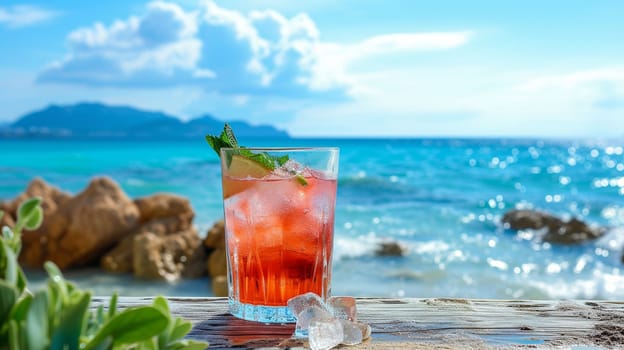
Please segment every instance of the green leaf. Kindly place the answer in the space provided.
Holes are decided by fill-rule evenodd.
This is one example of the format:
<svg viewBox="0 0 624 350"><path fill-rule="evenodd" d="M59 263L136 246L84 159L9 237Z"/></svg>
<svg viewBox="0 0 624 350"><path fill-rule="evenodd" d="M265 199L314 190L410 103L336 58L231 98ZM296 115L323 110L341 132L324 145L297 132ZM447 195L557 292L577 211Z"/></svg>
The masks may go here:
<svg viewBox="0 0 624 350"><path fill-rule="evenodd" d="M103 340L99 345L92 349L95 350L108 350L112 348L113 340L111 337L109 337Z"/></svg>
<svg viewBox="0 0 624 350"><path fill-rule="evenodd" d="M18 227L25 227L31 230L35 229L39 227L43 218L41 207L41 198L37 197L32 197L21 203L17 211L17 215Z"/></svg>
<svg viewBox="0 0 624 350"><path fill-rule="evenodd" d="M25 274L21 268L18 268L18 273L17 282L16 284L20 294L26 290L27 284L27 279Z"/></svg>
<svg viewBox="0 0 624 350"><path fill-rule="evenodd" d="M107 322L86 346L84 350L92 349L98 345L107 337L113 337L115 345L143 341L157 335L165 329L168 323L168 316L164 314L158 309L152 306L143 306L141 307L128 308L117 314Z"/></svg>
<svg viewBox="0 0 624 350"><path fill-rule="evenodd" d="M95 316L94 315L95 321L96 323L101 325L102 324L106 321L104 311L104 309L102 305L98 306Z"/></svg>
<svg viewBox="0 0 624 350"><path fill-rule="evenodd" d="M219 138L214 136L206 135L206 140L211 147L217 154L219 157L220 155L220 149L226 147L226 148L231 146Z"/></svg>
<svg viewBox="0 0 624 350"><path fill-rule="evenodd" d="M281 156L277 156L273 158L277 161L277 162L279 166L283 166L289 160L289 156L288 155L285 155Z"/></svg>
<svg viewBox="0 0 624 350"><path fill-rule="evenodd" d="M157 350L161 349L158 344L155 340L156 339L151 339L134 344L133 344L127 347L126 346L120 347L119 346L115 349L112 350L129 350L128 347L132 349L133 350ZM162 349L165 349L164 346Z"/></svg>
<svg viewBox="0 0 624 350"><path fill-rule="evenodd" d="M69 295L69 284L65 280L62 273L58 267L51 261L46 261L44 267L48 273L49 277L48 285L52 288L56 288L58 291L58 298L61 303L65 302Z"/></svg>
<svg viewBox="0 0 624 350"><path fill-rule="evenodd" d="M219 156L221 156L220 151L222 147L236 148L236 152L228 153L229 157L225 160L228 167L230 166L232 154L236 154L243 156L257 163L268 170L273 171L278 166L283 166L289 159L289 155L275 156L265 152L259 153L255 153L239 145L234 133L229 124L225 123L224 128L219 137L208 135L205 136L206 140ZM297 181L303 186L307 185L307 182L303 176L298 176Z"/></svg>
<svg viewBox="0 0 624 350"><path fill-rule="evenodd" d="M300 174L296 174L298 175L295 175L295 180L296 178L297 182L303 186L307 186L308 184L308 183L304 176Z"/></svg>
<svg viewBox="0 0 624 350"><path fill-rule="evenodd" d="M20 337L19 326L18 322L15 320L10 320L9 323L9 345L11 350L19 350L23 348L24 348L23 339Z"/></svg>
<svg viewBox="0 0 624 350"><path fill-rule="evenodd" d="M164 297L160 296L158 296L154 299L153 306L155 307L161 311L162 313L166 315L169 314L169 309L167 301Z"/></svg>
<svg viewBox="0 0 624 350"><path fill-rule="evenodd" d="M34 296L26 317L26 328L25 328L28 345L28 350L43 350L47 349L49 343L48 328L48 316L47 295L45 291L38 291Z"/></svg>
<svg viewBox="0 0 624 350"><path fill-rule="evenodd" d="M223 133L225 134L225 138L232 147L233 148L239 148L239 145L237 140L232 129L228 123L225 123ZM223 135L222 138L223 140Z"/></svg>
<svg viewBox="0 0 624 350"><path fill-rule="evenodd" d="M83 292L78 300L69 300L71 301L62 311L60 317L60 321L57 328L52 332L51 346L51 350L59 349L68 350L78 350L80 337L84 322L86 317L91 295L89 292Z"/></svg>
<svg viewBox="0 0 624 350"><path fill-rule="evenodd" d="M63 306L58 285L48 280L48 287L47 285L48 295L48 309L49 321L51 329L58 323L58 319L56 317L60 312Z"/></svg>
<svg viewBox="0 0 624 350"><path fill-rule="evenodd" d="M252 154L246 157L258 163L264 167L269 170L274 170L275 168L275 164L273 159L266 153L259 153L255 154Z"/></svg>
<svg viewBox="0 0 624 350"><path fill-rule="evenodd" d="M13 307L16 303L18 296L18 291L16 287L3 280L0 280L0 328L6 322Z"/></svg>
<svg viewBox="0 0 624 350"><path fill-rule="evenodd" d="M56 264L50 261L46 261L44 264L44 267L48 273L49 277L54 280L63 279L63 275L62 273Z"/></svg>
<svg viewBox="0 0 624 350"><path fill-rule="evenodd" d="M171 333L170 338L171 340L175 340L184 338L185 335L189 333L192 328L192 323L181 318L176 318L175 323L175 325Z"/></svg>
<svg viewBox="0 0 624 350"><path fill-rule="evenodd" d="M41 225L43 221L43 209L40 207L36 207L33 211L28 217L28 218L24 223L24 228L27 230L34 230L38 229Z"/></svg>
<svg viewBox="0 0 624 350"><path fill-rule="evenodd" d="M168 318L167 326L158 336L158 347L164 349L170 341L170 335L172 331L174 326L174 321ZM165 315L169 315L169 308L167 302L165 298L161 296L158 296L154 299L153 306L159 310Z"/></svg>
<svg viewBox="0 0 624 350"><path fill-rule="evenodd" d="M179 342L180 346L175 348L175 350L205 350L210 345L206 342L202 342L189 340Z"/></svg>
<svg viewBox="0 0 624 350"><path fill-rule="evenodd" d="M17 302L11 311L10 318L12 320L21 321L25 320L29 309L33 299L33 295L27 294L17 301Z"/></svg>
<svg viewBox="0 0 624 350"><path fill-rule="evenodd" d="M5 263L4 271L0 271L0 277L3 277L8 283L12 285L17 286L18 272L18 265L17 258L13 250L8 245L4 240L0 240L0 249L2 252L4 257ZM2 259L1 255L0 259Z"/></svg>
<svg viewBox="0 0 624 350"><path fill-rule="evenodd" d="M116 313L116 309L118 297L118 293L116 292L114 292L110 300L109 304L108 315L108 319L111 319Z"/></svg>

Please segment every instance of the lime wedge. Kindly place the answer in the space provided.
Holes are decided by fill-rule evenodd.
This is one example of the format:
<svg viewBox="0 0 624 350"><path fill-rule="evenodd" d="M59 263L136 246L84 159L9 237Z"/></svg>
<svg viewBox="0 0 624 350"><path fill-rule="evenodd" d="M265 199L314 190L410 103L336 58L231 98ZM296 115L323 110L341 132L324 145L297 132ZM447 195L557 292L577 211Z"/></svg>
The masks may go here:
<svg viewBox="0 0 624 350"><path fill-rule="evenodd" d="M232 160L229 167L226 171L228 176L223 178L223 194L224 198L227 198L245 190L253 186L255 182L247 180L250 178L260 179L268 175L271 171L260 164L246 157L238 155L233 155Z"/></svg>
<svg viewBox="0 0 624 350"><path fill-rule="evenodd" d="M261 178L269 174L271 171L255 161L240 155L233 155L232 160L229 167L227 171L229 176L236 178L245 178L249 177L256 178Z"/></svg>

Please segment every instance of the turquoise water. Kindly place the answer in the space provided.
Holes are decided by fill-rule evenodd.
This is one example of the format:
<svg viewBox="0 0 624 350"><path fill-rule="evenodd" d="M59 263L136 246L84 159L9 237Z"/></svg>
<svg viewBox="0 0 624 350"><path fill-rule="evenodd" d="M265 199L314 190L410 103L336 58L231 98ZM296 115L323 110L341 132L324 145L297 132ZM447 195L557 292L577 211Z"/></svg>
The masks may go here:
<svg viewBox="0 0 624 350"><path fill-rule="evenodd" d="M621 261L624 244L624 141L467 140L445 139L384 140L380 139L345 140L298 139L276 142L240 140L248 146L337 146L341 148L335 233L333 293L366 296L506 298L569 298L624 299L624 266ZM21 192L33 177L39 176L64 190L75 193L85 187L91 177L106 175L116 180L133 198L161 191L173 192L190 198L196 213L196 224L202 232L222 216L219 163L216 156L203 140L183 142L54 141L5 141L0 141L0 198L9 199ZM577 216L589 222L610 227L609 233L598 241L572 247L550 246L528 232L515 233L502 230L499 221L505 212L513 207L542 209L563 216ZM116 289L127 295L158 293L169 295L210 295L206 280L186 281L173 285L132 281L128 276L73 272L69 276L100 294ZM373 256L376 244L387 239L400 241L408 248L408 255L402 258ZM38 273L30 273L35 283L42 278Z"/></svg>

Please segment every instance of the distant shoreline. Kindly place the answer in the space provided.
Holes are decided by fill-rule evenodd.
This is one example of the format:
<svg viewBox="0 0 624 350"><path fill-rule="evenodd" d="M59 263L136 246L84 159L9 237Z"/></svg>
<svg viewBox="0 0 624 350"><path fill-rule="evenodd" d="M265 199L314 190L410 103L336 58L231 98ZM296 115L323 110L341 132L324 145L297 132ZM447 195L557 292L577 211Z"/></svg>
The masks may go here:
<svg viewBox="0 0 624 350"><path fill-rule="evenodd" d="M282 141L351 141L355 142L360 141L364 142L377 141L400 141L433 142L448 141L472 143L498 143L511 142L523 144L528 143L542 142L553 144L577 142L586 145L613 143L624 146L624 138L608 137L604 138L580 137L549 137L499 136L462 136L458 137L452 136L245 136L240 139L265 142ZM100 142L113 141L134 142L191 141L199 141L204 142L204 135L188 136L175 135L167 136L47 136L39 135L17 136L8 136L0 134L0 142L5 141L61 141Z"/></svg>

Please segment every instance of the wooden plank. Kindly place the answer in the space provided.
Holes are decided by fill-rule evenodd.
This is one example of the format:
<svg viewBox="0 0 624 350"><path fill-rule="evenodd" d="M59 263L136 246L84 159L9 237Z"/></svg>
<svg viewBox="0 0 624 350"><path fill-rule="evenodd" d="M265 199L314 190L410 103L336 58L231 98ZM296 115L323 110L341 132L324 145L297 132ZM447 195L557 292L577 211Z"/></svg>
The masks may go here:
<svg viewBox="0 0 624 350"><path fill-rule="evenodd" d="M608 348L624 348L624 302L614 301L528 301L506 300L426 299L407 299L357 298L358 319L371 325L373 332L371 340L349 349L436 348L536 348L556 346L584 345ZM221 349L236 347L255 348L305 346L302 342L291 338L295 325L268 325L236 319L227 313L227 298L169 298L172 313L190 320L195 325L188 337L210 341L210 348ZM119 305L125 307L150 303L152 298L120 298ZM95 306L107 301L102 298L95 298Z"/></svg>

